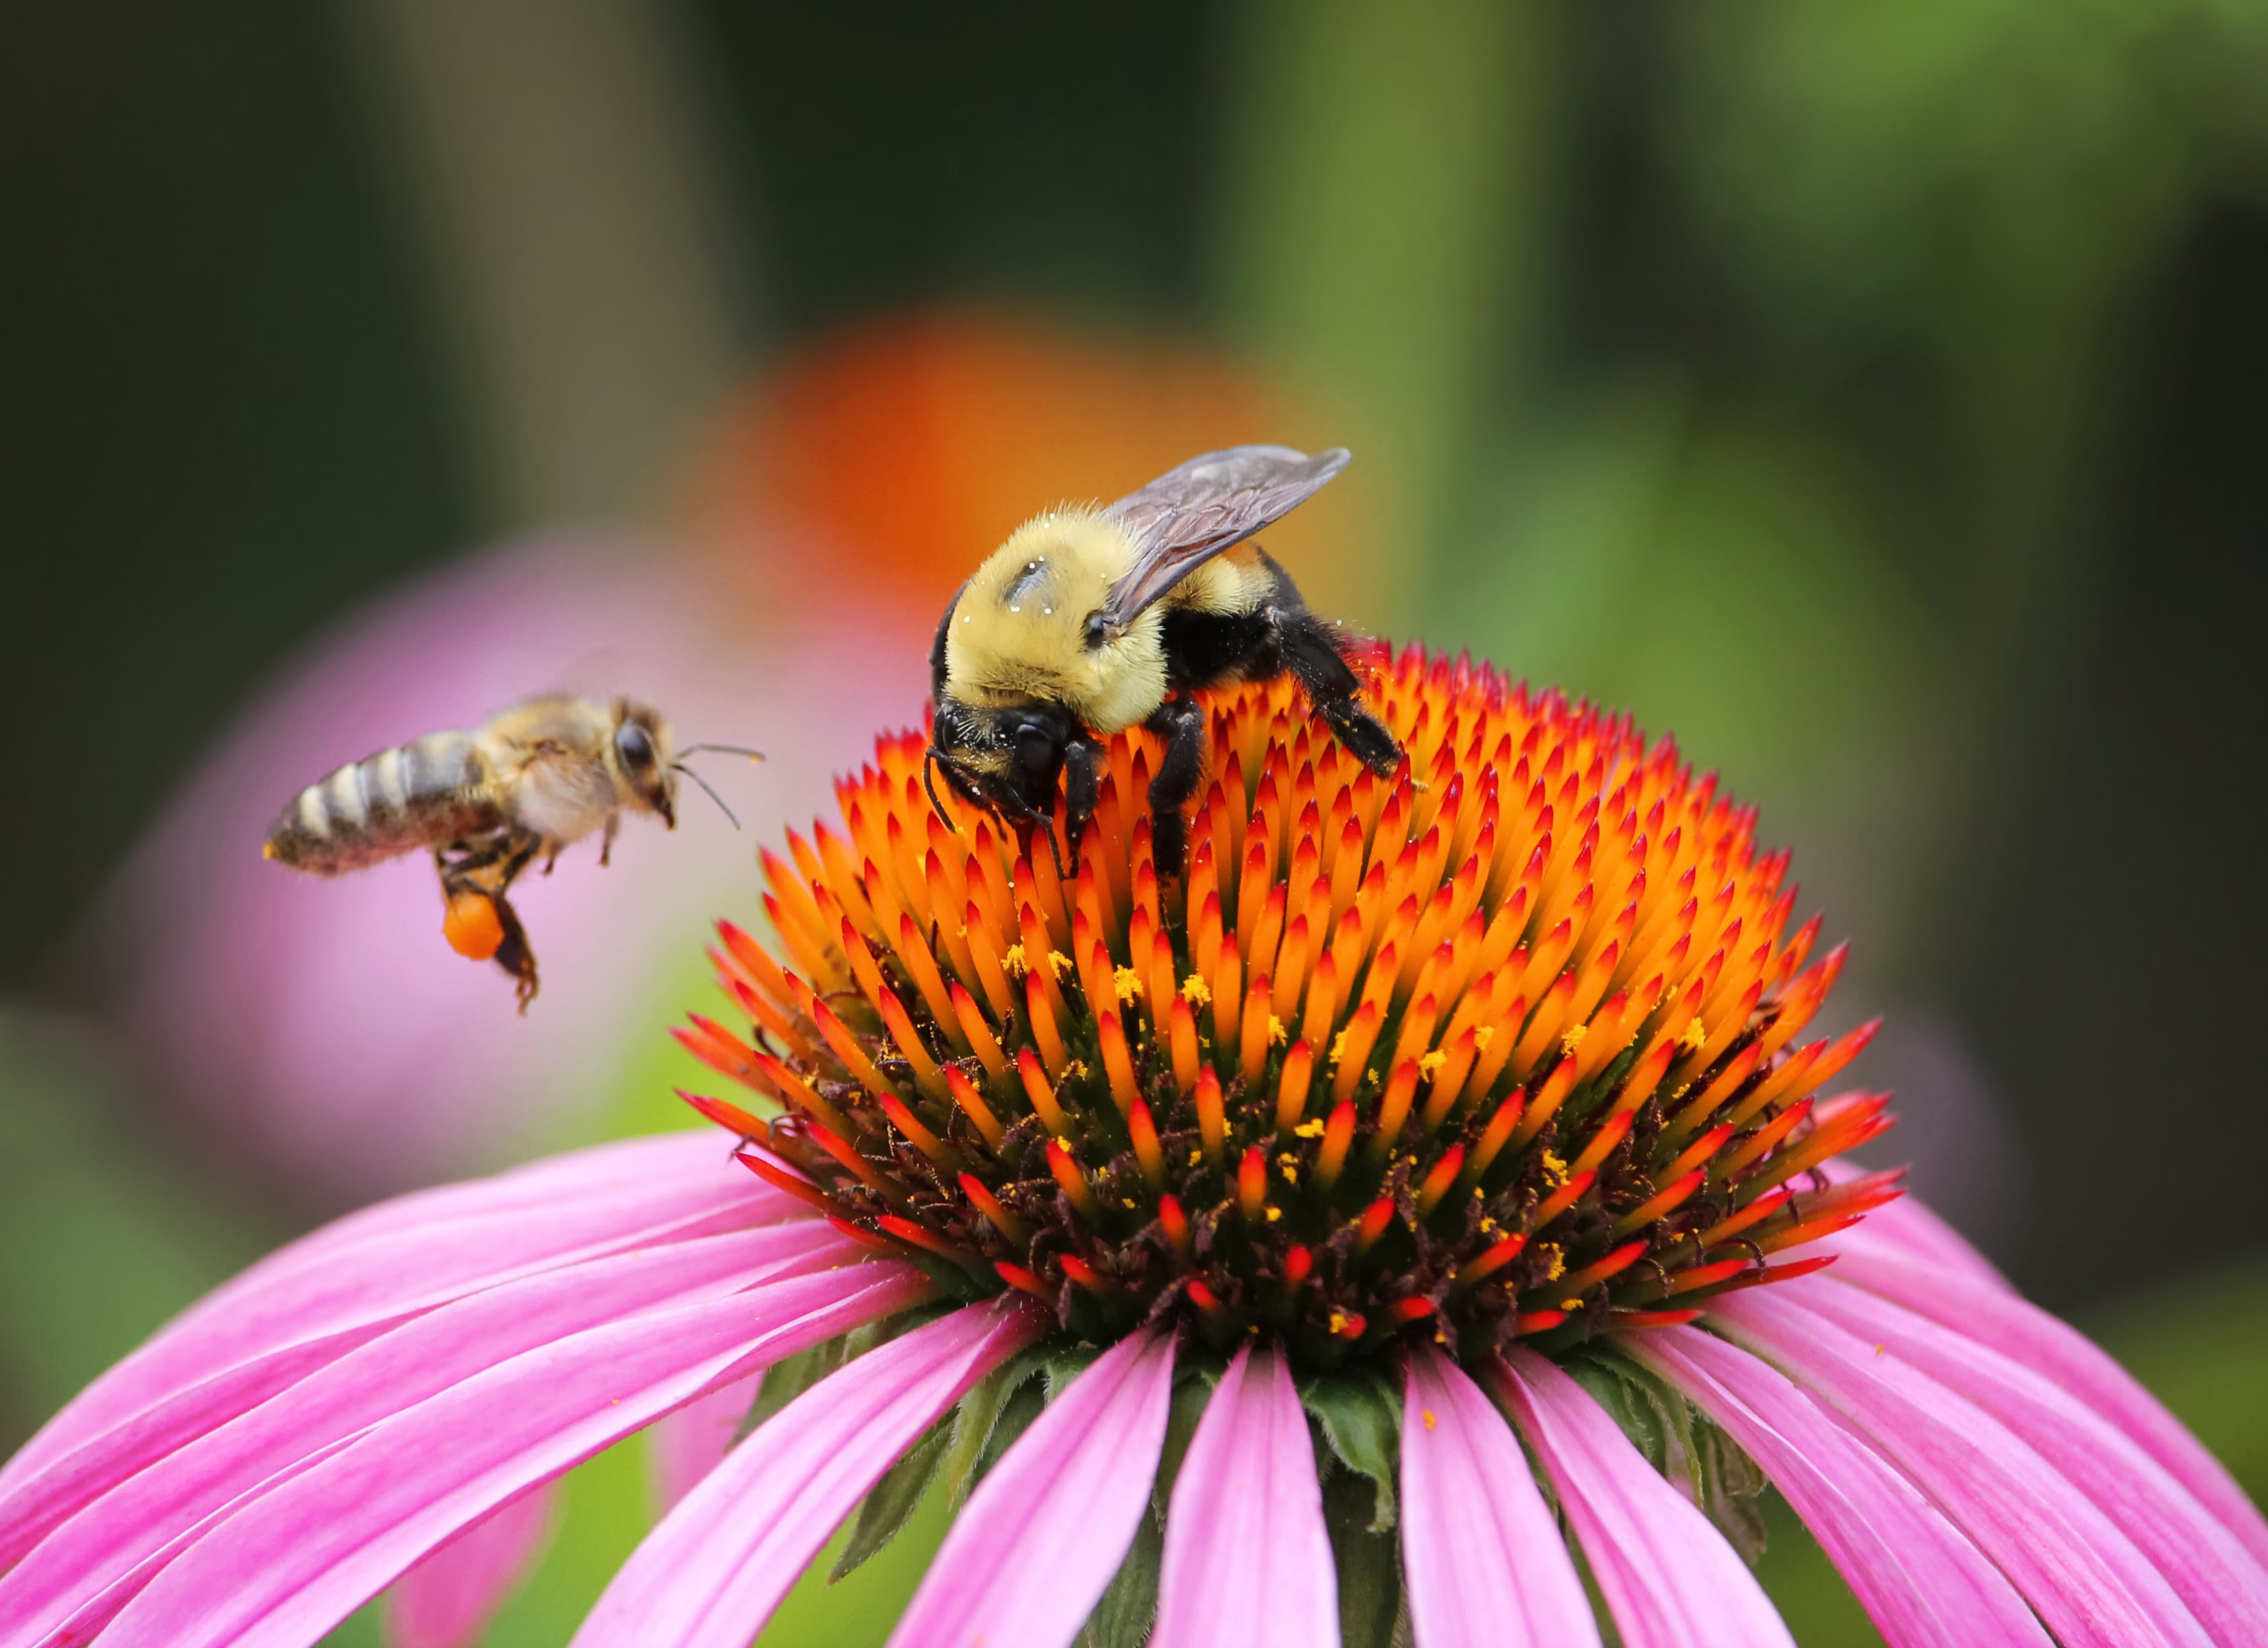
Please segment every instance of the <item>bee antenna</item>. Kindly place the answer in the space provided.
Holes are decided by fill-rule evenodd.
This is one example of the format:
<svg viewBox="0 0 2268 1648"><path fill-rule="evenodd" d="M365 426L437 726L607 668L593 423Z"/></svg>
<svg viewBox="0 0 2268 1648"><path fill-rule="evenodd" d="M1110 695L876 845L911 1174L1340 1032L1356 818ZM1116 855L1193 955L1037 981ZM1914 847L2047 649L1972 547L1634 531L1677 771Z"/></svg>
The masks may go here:
<svg viewBox="0 0 2268 1648"><path fill-rule="evenodd" d="M672 770L681 773L692 779L718 806L736 830L742 828L740 820L718 792L696 771L681 762L672 762ZM696 748L707 748L715 747L702 746Z"/></svg>
<svg viewBox="0 0 2268 1648"><path fill-rule="evenodd" d="M741 747L704 742L688 746L677 752L680 756L703 752L718 752L742 756L753 761L760 761L766 759L761 752Z"/></svg>
<svg viewBox="0 0 2268 1648"><path fill-rule="evenodd" d="M957 822L942 804L934 787L933 770L937 765L947 762L947 757L932 743L924 752L923 778L924 790L937 815L956 835L960 833Z"/></svg>

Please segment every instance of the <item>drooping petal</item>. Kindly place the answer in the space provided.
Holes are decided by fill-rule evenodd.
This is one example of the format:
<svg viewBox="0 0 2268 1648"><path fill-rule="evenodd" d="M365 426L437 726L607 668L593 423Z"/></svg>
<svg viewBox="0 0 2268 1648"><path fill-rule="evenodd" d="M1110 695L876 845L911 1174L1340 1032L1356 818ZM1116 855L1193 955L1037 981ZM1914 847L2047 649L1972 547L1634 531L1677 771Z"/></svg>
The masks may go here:
<svg viewBox="0 0 2268 1648"><path fill-rule="evenodd" d="M1624 1346L1692 1401L1756 1460L1817 1539L1892 1648L2052 1647L2035 1615L1999 1571L1899 1473L1771 1367L1733 1345L1693 1328L1672 1328L1624 1336Z"/></svg>
<svg viewBox="0 0 2268 1648"><path fill-rule="evenodd" d="M389 1419L222 1522L170 1565L110 1623L105 1648L296 1648L313 1642L422 1556L475 1519L709 1389L799 1350L918 1302L931 1289L924 1276L897 1263L865 1262L600 1328L505 1361Z"/></svg>
<svg viewBox="0 0 2268 1648"><path fill-rule="evenodd" d="M570 1335L688 1299L736 1292L767 1277L824 1271L852 1261L861 1251L830 1226L807 1220L698 1239L552 1270L482 1292L414 1319L317 1372L303 1382L124 1480L49 1534L0 1585L0 1648L32 1644L58 1619L119 1608L212 1519L283 1480L298 1465L487 1367ZM25 1520L49 1527L70 1509L69 1470L87 1449L30 1482L16 1498Z"/></svg>
<svg viewBox="0 0 2268 1648"><path fill-rule="evenodd" d="M1403 1564L1418 1648L1595 1648L1600 1638L1594 1614L1555 1520L1505 1419L1470 1378L1437 1351L1413 1355L1406 1380L1401 1453Z"/></svg>
<svg viewBox="0 0 2268 1648"><path fill-rule="evenodd" d="M1801 1302L1766 1297L1800 1290L1795 1283L1714 1301L1712 1321L1840 1413L1933 1500L2009 1578L2066 1648L2146 1648L2158 1644L2203 1644L2210 1639L2164 1579L2103 1513L2029 1446L1992 1416L1870 1341L1859 1340Z"/></svg>
<svg viewBox="0 0 2268 1648"><path fill-rule="evenodd" d="M2173 1477L2113 1425L2032 1370L1988 1347L1876 1296L1823 1277L1801 1293L1803 1303L1859 1337L1882 1346L1945 1387L1977 1403L2036 1450L2115 1523L2167 1579L2200 1623L2221 1644L2268 1644L2268 1573Z"/></svg>
<svg viewBox="0 0 2268 1648"><path fill-rule="evenodd" d="M1174 1483L1167 1521L1156 1622L1152 1639L1154 1648L1336 1648L1340 1639L1336 1574L1305 1412L1284 1358L1271 1350L1241 1349L1211 1396Z"/></svg>
<svg viewBox="0 0 2268 1648"><path fill-rule="evenodd" d="M658 1516L665 1515L721 1461L756 1399L762 1375L723 1386L658 1420L648 1431L649 1471Z"/></svg>
<svg viewBox="0 0 2268 1648"><path fill-rule="evenodd" d="M409 1570L387 1592L382 1614L387 1648L475 1648L497 1610L531 1571L550 1539L556 1498L556 1484L547 1484L515 1499L475 1523Z"/></svg>
<svg viewBox="0 0 2268 1648"><path fill-rule="evenodd" d="M409 1316L519 1275L637 1246L767 1222L804 1210L722 1157L712 1140L692 1135L699 1152L672 1137L578 1153L579 1173L550 1163L537 1181L562 1193L556 1198L520 1187L497 1193L499 1204L438 1218L376 1218L377 1209L341 1222L362 1229L346 1235L335 1225L289 1246L191 1307L65 1406L0 1472L0 1497L66 1454L98 1438L118 1458L154 1459ZM17 1553L0 1541L0 1566Z"/></svg>
<svg viewBox="0 0 2268 1648"><path fill-rule="evenodd" d="M2088 1409L2111 1423L2170 1473L2263 1564L2268 1564L2268 1521L2221 1464L2106 1351L2052 1314L2003 1289L1947 1276L1900 1256L1854 1252L1837 1262L1834 1275L1993 1348L2056 1384Z"/></svg>
<svg viewBox="0 0 2268 1648"><path fill-rule="evenodd" d="M890 1641L892 1648L986 1643L1027 1648L1062 1648L1072 1641L1114 1576L1146 1512L1168 1416L1174 1346L1169 1335L1145 1331L1123 1341L1092 1364L1005 1454L959 1514Z"/></svg>
<svg viewBox="0 0 2268 1648"><path fill-rule="evenodd" d="M1597 1402L1571 1378L1539 1355L1516 1347L1488 1370L1513 1418L1543 1464L1627 1648L1794 1648L1784 1623L1736 1553L1700 1512L1650 1465Z"/></svg>
<svg viewBox="0 0 2268 1648"><path fill-rule="evenodd" d="M909 1445L983 1376L1040 1335L1047 1322L1037 1309L1009 1299L966 1308L863 1355L790 1403L702 1480L633 1553L577 1633L573 1648L744 1648L834 1529Z"/></svg>

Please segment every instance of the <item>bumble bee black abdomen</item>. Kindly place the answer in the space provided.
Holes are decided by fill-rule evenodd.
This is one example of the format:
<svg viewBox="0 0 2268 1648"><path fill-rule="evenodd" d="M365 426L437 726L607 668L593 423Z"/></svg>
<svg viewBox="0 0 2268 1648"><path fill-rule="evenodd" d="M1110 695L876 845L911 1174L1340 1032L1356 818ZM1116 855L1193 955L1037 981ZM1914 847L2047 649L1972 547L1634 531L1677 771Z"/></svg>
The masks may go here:
<svg viewBox="0 0 2268 1648"><path fill-rule="evenodd" d="M267 835L265 857L326 877L364 868L417 849L461 840L498 828L505 821L497 806L486 796L487 762L471 734L451 730L374 754L307 787L284 809Z"/></svg>

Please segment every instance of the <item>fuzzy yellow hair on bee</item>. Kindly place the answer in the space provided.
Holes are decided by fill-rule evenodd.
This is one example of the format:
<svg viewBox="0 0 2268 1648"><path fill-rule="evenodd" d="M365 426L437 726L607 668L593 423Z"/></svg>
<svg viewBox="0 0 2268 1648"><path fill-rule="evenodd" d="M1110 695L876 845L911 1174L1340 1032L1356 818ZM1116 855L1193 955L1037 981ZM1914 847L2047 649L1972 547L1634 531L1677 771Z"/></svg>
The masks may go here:
<svg viewBox="0 0 2268 1648"><path fill-rule="evenodd" d="M1057 784L1064 785L1066 833L1074 850L1093 809L1101 739L1140 725L1160 735L1167 749L1150 787L1154 846L1161 870L1178 870L1184 848L1182 812L1204 769L1204 716L1193 694L1213 684L1293 675L1314 712L1359 760L1388 773L1402 760L1401 746L1360 701L1360 681L1342 653L1340 629L1309 612L1291 578L1253 536L1306 500L1345 467L1344 448L1311 457L1285 447L1248 446L1202 455L1107 507L1065 505L1037 515L1011 535L957 591L939 623L932 657L934 729L929 759L965 800L1032 826L1051 815Z"/></svg>

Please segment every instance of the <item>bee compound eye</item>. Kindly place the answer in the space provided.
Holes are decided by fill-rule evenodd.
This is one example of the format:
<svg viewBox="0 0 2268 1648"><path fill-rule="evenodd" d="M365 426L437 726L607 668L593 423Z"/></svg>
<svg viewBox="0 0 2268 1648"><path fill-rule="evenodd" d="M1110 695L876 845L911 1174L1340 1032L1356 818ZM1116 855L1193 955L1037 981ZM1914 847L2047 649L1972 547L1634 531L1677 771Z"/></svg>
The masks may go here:
<svg viewBox="0 0 2268 1648"><path fill-rule="evenodd" d="M643 725L634 721L624 723L616 732L615 740L617 754L627 768L635 770L642 770L652 767L656 754L650 736Z"/></svg>
<svg viewBox="0 0 2268 1648"><path fill-rule="evenodd" d="M1108 623L1102 613L1098 611L1086 616L1083 628L1083 638L1085 646L1090 650L1100 650L1108 636Z"/></svg>
<svg viewBox="0 0 2268 1648"><path fill-rule="evenodd" d="M1013 735L1018 763L1022 768L1035 774L1042 774L1051 771L1057 756L1057 740L1045 727L1036 723L1026 722L1019 725Z"/></svg>

